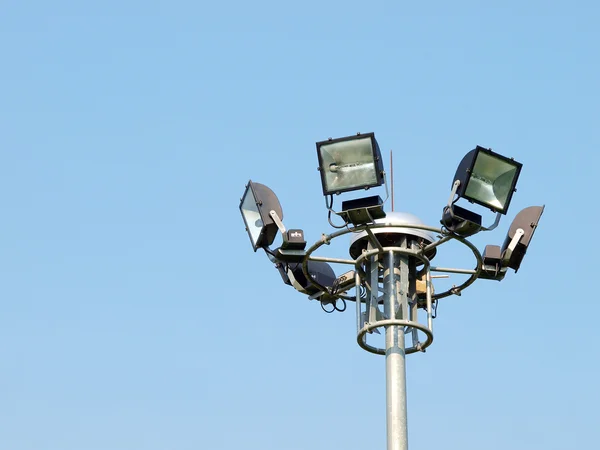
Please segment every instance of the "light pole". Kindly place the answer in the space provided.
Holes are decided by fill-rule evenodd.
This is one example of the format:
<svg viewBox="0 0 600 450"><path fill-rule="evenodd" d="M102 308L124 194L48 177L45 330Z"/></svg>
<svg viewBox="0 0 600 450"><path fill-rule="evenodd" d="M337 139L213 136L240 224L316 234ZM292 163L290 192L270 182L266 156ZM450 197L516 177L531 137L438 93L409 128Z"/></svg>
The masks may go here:
<svg viewBox="0 0 600 450"><path fill-rule="evenodd" d="M387 325L385 329L386 383L387 435L388 448L395 450L407 449L408 444L406 381L405 347L404 330L401 325ZM384 316L389 317L398 317L397 310L401 320L404 316L409 306L409 286L408 275L409 257L394 251L390 251L382 255L383 282L385 295L384 300Z"/></svg>
<svg viewBox="0 0 600 450"><path fill-rule="evenodd" d="M344 311L348 301L355 301L358 345L367 351L385 356L386 370L386 417L388 450L406 450L408 446L408 432L405 358L407 354L423 351L433 343L434 304L442 298L460 294L478 279L502 280L509 268L518 270L543 211L543 207L533 206L522 210L513 221L502 246L487 245L483 254L466 238L478 232L492 230L498 225L501 214L506 214L521 168L520 163L480 147L469 152L460 163L453 181L451 196L442 213L442 227L427 226L412 214L382 211L384 202L378 195L343 202L340 212L333 210L333 196L351 191L382 186L386 182L378 144L373 133L317 142L321 179L331 226L339 229L322 237L307 249L303 230L287 230L282 221L283 213L276 195L266 186L250 181L240 203L240 209L254 249L263 248L278 269L283 281L320 303L327 312ZM431 262L441 248L449 242L458 242L469 249L474 259L472 268L448 268L432 266ZM445 291L435 292L432 283L432 272L468 275L464 282ZM350 235L349 259L324 256L318 254L335 239ZM496 219L490 227L483 227L481 215L455 204L461 197L496 212ZM369 338L384 329L385 346L377 346ZM337 276L331 267L332 264L351 269ZM279 232L282 237L282 244L276 249L270 248ZM333 212L343 220L343 225L335 225L330 218Z"/></svg>

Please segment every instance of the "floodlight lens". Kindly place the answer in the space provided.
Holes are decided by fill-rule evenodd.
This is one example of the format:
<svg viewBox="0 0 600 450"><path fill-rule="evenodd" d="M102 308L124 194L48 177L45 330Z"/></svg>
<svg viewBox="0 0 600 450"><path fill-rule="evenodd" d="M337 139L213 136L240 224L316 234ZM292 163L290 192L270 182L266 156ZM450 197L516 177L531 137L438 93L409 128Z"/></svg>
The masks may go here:
<svg viewBox="0 0 600 450"><path fill-rule="evenodd" d="M379 149L372 132L366 135L355 136L317 143L323 186L323 190L325 195L381 185L383 181Z"/></svg>
<svg viewBox="0 0 600 450"><path fill-rule="evenodd" d="M371 185L377 183L376 167L373 160L373 152L371 139L369 138L350 141L333 143L328 145L324 145L320 148L323 165L325 172L325 180L327 191L345 190L366 185Z"/></svg>
<svg viewBox="0 0 600 450"><path fill-rule="evenodd" d="M478 153L465 190L464 196L492 209L505 212L513 192L520 169L520 164L496 155L480 151Z"/></svg>
<svg viewBox="0 0 600 450"><path fill-rule="evenodd" d="M240 211L244 221L251 242L255 251L261 247L272 245L279 228L271 216L271 212L277 215L279 219L283 219L283 214L280 203L272 190L261 184L249 181L244 194L240 201Z"/></svg>
<svg viewBox="0 0 600 450"><path fill-rule="evenodd" d="M241 210L248 228L248 229L253 245L256 246L263 226L263 223L261 217L252 189L248 189L246 195L243 200Z"/></svg>

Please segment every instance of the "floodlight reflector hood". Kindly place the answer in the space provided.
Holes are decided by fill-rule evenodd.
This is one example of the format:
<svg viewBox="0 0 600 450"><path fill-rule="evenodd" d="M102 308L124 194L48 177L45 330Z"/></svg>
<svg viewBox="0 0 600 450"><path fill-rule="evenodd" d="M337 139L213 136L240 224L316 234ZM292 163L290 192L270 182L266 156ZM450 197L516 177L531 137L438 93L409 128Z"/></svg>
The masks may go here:
<svg viewBox="0 0 600 450"><path fill-rule="evenodd" d="M383 175L383 164L378 144L373 133L358 135L324 141L316 143L323 191L324 195L338 194L344 192L383 185L384 180Z"/></svg>
<svg viewBox="0 0 600 450"><path fill-rule="evenodd" d="M523 233L511 254L508 262L508 266L517 272L521 264L544 210L544 206L530 206L519 212L511 224L502 248L503 255L517 233L517 230L523 230Z"/></svg>
<svg viewBox="0 0 600 450"><path fill-rule="evenodd" d="M506 214L522 167L521 163L498 154L489 149L478 146L473 150L467 153L459 165L454 178L460 182L457 191L458 196L491 209L502 214Z"/></svg>
<svg viewBox="0 0 600 450"><path fill-rule="evenodd" d="M269 212L274 211L280 219L284 219L281 206L277 197L271 189L264 185L250 181L247 184L245 192L240 202L240 211L243 219L254 250L255 252L259 248L271 245L276 237L278 231L278 227L271 216Z"/></svg>
<svg viewBox="0 0 600 450"><path fill-rule="evenodd" d="M328 263L317 261L310 261L309 259L307 266L308 272L312 279L324 287L331 287L336 279L336 276L334 271ZM301 263L289 268L288 276L291 272L291 276L290 278L294 287L301 292L312 295L318 292L320 290L309 282L303 272Z"/></svg>

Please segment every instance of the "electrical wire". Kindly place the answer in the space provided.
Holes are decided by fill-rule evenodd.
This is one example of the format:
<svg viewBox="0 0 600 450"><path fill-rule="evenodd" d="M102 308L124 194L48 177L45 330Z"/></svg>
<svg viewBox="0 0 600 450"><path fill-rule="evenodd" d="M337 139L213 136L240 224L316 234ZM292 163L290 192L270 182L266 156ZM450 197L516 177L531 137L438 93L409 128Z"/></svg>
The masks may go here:
<svg viewBox="0 0 600 450"><path fill-rule="evenodd" d="M334 228L339 229L347 228L349 223L345 222L344 225L336 225L331 221L332 212L330 209L328 212L328 221L330 225Z"/></svg>
<svg viewBox="0 0 600 450"><path fill-rule="evenodd" d="M267 253L276 258L277 258L277 255L272 251L266 247L263 247L263 250Z"/></svg>
<svg viewBox="0 0 600 450"><path fill-rule="evenodd" d="M321 307L326 313L330 314L336 311L340 312L344 312L347 308L347 304L345 300L343 299L337 299L332 302L328 304L331 304L333 309L329 310L325 308L325 304L323 301L319 302L321 303ZM339 300L342 302L343 306L341 308L337 306L337 301Z"/></svg>
<svg viewBox="0 0 600 450"><path fill-rule="evenodd" d="M330 200L328 204L327 202L328 214L328 221L330 225L334 228L338 229L347 228L349 223L345 221L344 225L339 226L334 224L331 219L332 215L333 197L333 195L330 195L329 198Z"/></svg>
<svg viewBox="0 0 600 450"><path fill-rule="evenodd" d="M338 308L337 305L337 300L333 302L334 309L339 312L343 312L346 310L347 306L347 304L345 300L343 299L339 299L343 304L343 308Z"/></svg>
<svg viewBox="0 0 600 450"><path fill-rule="evenodd" d="M330 314L337 310L337 307L336 309L335 304L332 304L333 308L334 309L329 310L325 309L324 303L322 302L320 302L322 310L327 313Z"/></svg>

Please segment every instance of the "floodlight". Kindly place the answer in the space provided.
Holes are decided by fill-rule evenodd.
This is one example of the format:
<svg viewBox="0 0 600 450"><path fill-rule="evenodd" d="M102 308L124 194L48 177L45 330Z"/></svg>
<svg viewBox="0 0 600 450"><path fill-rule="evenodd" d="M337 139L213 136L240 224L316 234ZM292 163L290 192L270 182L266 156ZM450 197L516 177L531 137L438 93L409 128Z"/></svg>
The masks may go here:
<svg viewBox="0 0 600 450"><path fill-rule="evenodd" d="M334 283L336 279L335 273L328 263L317 261L308 261L307 267L310 277L324 287L331 287ZM288 276L293 286L299 291L306 294L311 295L319 292L319 289L311 284L304 275L301 264L298 264L288 269Z"/></svg>
<svg viewBox="0 0 600 450"><path fill-rule="evenodd" d="M459 182L456 193L460 197L489 208L498 213L506 214L522 167L521 163L498 154L489 149L478 146L473 150L467 153L459 165L453 180Z"/></svg>
<svg viewBox="0 0 600 450"><path fill-rule="evenodd" d="M525 255L534 233L537 227L542 214L544 210L544 206L531 206L519 212L511 224L504 243L502 247L504 265L513 269L517 272Z"/></svg>
<svg viewBox="0 0 600 450"><path fill-rule="evenodd" d="M378 144L373 133L359 134L358 135L324 141L316 143L323 191L324 195L338 194L343 192L373 187L382 185L384 181L383 172L383 164Z"/></svg>
<svg viewBox="0 0 600 450"><path fill-rule="evenodd" d="M339 214L347 223L351 223L355 225L359 225L374 222L375 219L381 219L387 217L383 209L383 202L380 196L371 196L342 202L342 210Z"/></svg>
<svg viewBox="0 0 600 450"><path fill-rule="evenodd" d="M250 181L247 184L245 192L240 202L240 210L249 236L255 252L259 248L271 245L275 238L278 231L278 226L271 213L272 212L281 220L283 217L282 209L277 197L267 186Z"/></svg>

